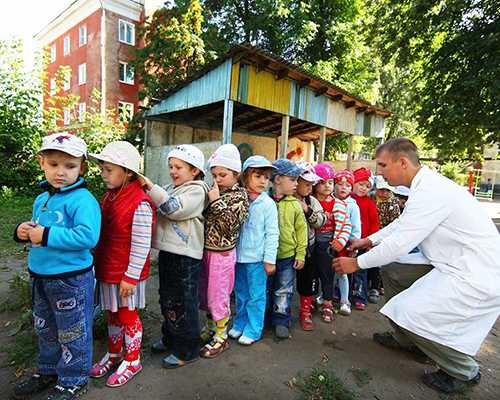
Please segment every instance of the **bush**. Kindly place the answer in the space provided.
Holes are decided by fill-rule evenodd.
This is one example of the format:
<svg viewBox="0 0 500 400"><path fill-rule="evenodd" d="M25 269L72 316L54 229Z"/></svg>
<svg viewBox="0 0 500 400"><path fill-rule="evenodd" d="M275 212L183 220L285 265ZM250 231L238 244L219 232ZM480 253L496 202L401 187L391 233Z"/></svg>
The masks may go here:
<svg viewBox="0 0 500 400"><path fill-rule="evenodd" d="M460 185L463 186L467 184L467 175L465 172L465 167L462 163L456 162L448 161L440 167L440 173Z"/></svg>

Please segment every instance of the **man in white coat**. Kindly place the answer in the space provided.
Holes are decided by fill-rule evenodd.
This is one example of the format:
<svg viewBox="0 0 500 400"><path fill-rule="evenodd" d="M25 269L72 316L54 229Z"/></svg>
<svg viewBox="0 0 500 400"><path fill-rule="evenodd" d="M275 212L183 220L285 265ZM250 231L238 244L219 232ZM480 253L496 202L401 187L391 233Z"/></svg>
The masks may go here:
<svg viewBox="0 0 500 400"><path fill-rule="evenodd" d="M395 329L395 334L375 334L374 339L383 345L409 349L409 343L421 350L439 366L439 371L423 374L423 382L433 388L446 393L459 392L480 381L479 366L473 358L500 314L500 236L494 224L474 197L463 188L425 166L420 166L416 145L406 138L390 139L378 148L376 154L377 170L392 186L403 185L410 188L409 198L402 215L388 226L365 239L353 241L351 249L372 249L356 258L341 257L334 260L334 267L337 273L351 273L357 270L381 266L390 271L388 264L393 263L418 246L423 255L429 260L431 267L396 264L401 271L400 293L391 298L380 311L390 319ZM399 277L393 272L393 280ZM407 279L413 273L413 279Z"/></svg>

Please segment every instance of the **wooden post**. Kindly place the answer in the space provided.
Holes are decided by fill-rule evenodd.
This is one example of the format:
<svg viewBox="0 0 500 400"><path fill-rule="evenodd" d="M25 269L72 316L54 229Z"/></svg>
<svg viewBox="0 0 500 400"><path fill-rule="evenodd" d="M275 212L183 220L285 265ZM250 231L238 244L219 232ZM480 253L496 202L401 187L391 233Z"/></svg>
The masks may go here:
<svg viewBox="0 0 500 400"><path fill-rule="evenodd" d="M232 134L233 116L233 112L234 104L232 100L226 99L224 101L223 128L222 131L222 144L230 144L232 141Z"/></svg>
<svg viewBox="0 0 500 400"><path fill-rule="evenodd" d="M326 127L322 126L320 128L319 144L318 155L318 163L320 163L324 162L325 155L326 139Z"/></svg>
<svg viewBox="0 0 500 400"><path fill-rule="evenodd" d="M285 114L282 118L281 135L281 142L279 156L281 158L286 158L288 145L289 123L289 116Z"/></svg>
<svg viewBox="0 0 500 400"><path fill-rule="evenodd" d="M348 147L346 164L346 168L347 170L351 170L352 168L352 159L353 141L353 135L349 135L348 140Z"/></svg>
<svg viewBox="0 0 500 400"><path fill-rule="evenodd" d="M152 121L147 119L146 119L145 123L144 132L143 154L143 171L146 176L146 154L147 148L149 144L149 140L151 133L151 127Z"/></svg>

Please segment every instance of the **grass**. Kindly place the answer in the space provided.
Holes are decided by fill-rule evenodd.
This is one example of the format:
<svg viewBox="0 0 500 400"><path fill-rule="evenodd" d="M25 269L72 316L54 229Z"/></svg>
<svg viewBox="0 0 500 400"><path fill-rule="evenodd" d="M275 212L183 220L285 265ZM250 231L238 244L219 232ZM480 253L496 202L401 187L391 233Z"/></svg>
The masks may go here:
<svg viewBox="0 0 500 400"><path fill-rule="evenodd" d="M359 399L357 395L346 387L334 374L329 371L322 369L314 369L311 374L302 379L297 385L301 392L302 393L300 398L304 400L354 400Z"/></svg>

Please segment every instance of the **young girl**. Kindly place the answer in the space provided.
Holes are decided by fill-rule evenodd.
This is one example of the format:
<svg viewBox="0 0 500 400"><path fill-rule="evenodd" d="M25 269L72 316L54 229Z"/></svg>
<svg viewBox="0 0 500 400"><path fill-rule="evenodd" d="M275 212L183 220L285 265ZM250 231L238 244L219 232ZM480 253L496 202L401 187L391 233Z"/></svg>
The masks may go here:
<svg viewBox="0 0 500 400"><path fill-rule="evenodd" d="M208 342L200 351L201 356L207 358L214 358L230 346L227 336L227 325L231 314L230 307L230 295L234 286L236 255L236 245L241 226L247 217L249 205L247 192L238 185L238 179L241 172L241 161L238 149L232 144L226 144L219 147L209 160L208 165L214 180L213 188L208 192L209 205L205 212L205 248L199 286L200 309L207 311L207 325L203 328L201 336L204 342Z"/></svg>
<svg viewBox="0 0 500 400"><path fill-rule="evenodd" d="M172 353L163 359L163 366L169 369L181 367L198 359L200 347L200 334L198 314L198 284L204 245L204 219L203 212L207 204L208 186L203 182L204 170L204 154L193 145L179 145L169 152L167 157L172 183L163 189L146 178L144 183L160 212L153 240L153 247L159 249L159 287L161 311L164 318L162 329L162 339L152 344L152 352L165 352L170 349Z"/></svg>
<svg viewBox="0 0 500 400"><path fill-rule="evenodd" d="M349 239L359 239L361 235L361 224L359 207L354 199L350 195L354 182L354 178L353 173L347 170L337 172L334 177L335 189L335 197L346 202L349 217L352 226L352 230ZM346 274L335 274L335 286L338 286L340 294L340 314L347 316L351 314L351 308L349 300L349 281ZM339 254L339 256L349 256L345 248Z"/></svg>
<svg viewBox="0 0 500 400"><path fill-rule="evenodd" d="M101 308L108 312L108 351L102 359L91 368L90 376L97 378L104 376L112 369L119 367L107 380L107 386L114 387L122 386L141 370L140 353L142 334L142 325L138 312L138 308L144 308L146 281L149 275L149 256L151 244L152 229L154 222L154 205L142 188L137 176L139 172L140 154L129 142L119 141L107 144L100 154L90 155L100 162L101 174L108 190L101 201L102 215L102 224L100 240L95 251L95 271L98 282ZM123 346L126 352L122 357Z"/></svg>
<svg viewBox="0 0 500 400"><path fill-rule="evenodd" d="M279 237L277 209L275 203L266 192L272 169L271 163L262 156L252 156L247 159L243 166L243 181L248 194L250 205L248 218L241 229L237 247L237 258L235 283L236 305L237 310L232 329L229 332L229 336L243 345L250 345L261 338L263 330L266 305L266 289L267 275L272 275L275 271L275 267Z"/></svg>
<svg viewBox="0 0 500 400"><path fill-rule="evenodd" d="M347 243L352 229L347 210L347 206L345 202L335 198L332 194L334 187L334 173L333 168L328 164L322 163L315 166L315 172L322 180L314 186L314 195L320 203L327 216L327 221L317 232L316 237L315 260L322 289L323 303L321 310L321 317L324 322L329 323L333 322L333 304L334 272L332 268L332 261L336 253L338 253L343 250Z"/></svg>

